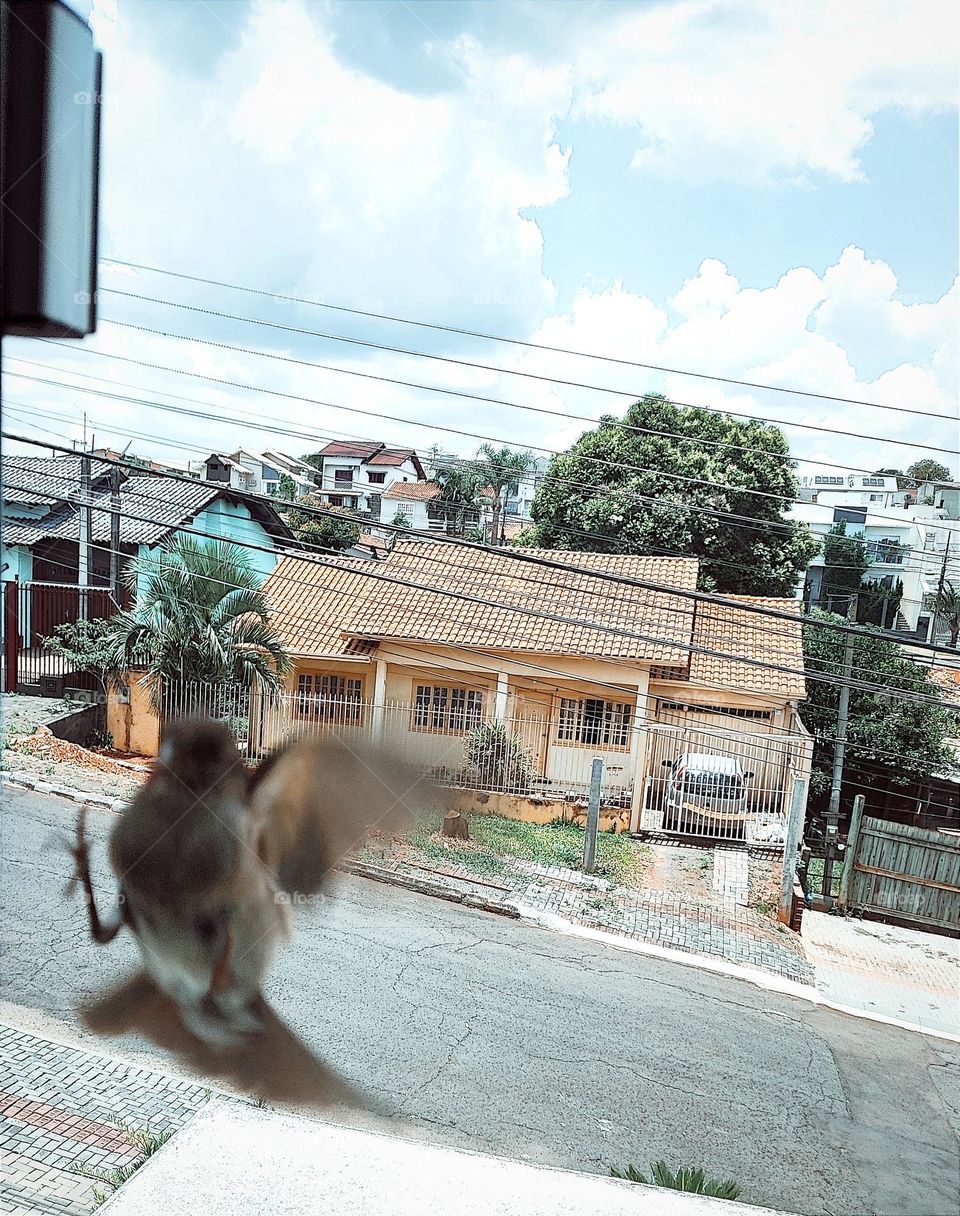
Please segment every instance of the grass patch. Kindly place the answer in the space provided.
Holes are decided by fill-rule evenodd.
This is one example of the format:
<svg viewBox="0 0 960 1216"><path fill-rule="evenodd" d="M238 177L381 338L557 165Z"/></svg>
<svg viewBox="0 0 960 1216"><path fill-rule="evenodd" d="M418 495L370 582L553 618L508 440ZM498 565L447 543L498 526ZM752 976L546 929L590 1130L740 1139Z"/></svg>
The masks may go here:
<svg viewBox="0 0 960 1216"><path fill-rule="evenodd" d="M477 873L492 876L502 874L509 860L514 859L555 867L578 869L582 861L584 832L574 824L537 825L494 815L471 815L469 819L470 842L447 841L439 834L442 815L436 810L421 815L417 828L409 837L410 844L432 860L441 863L461 865ZM598 835L596 873L622 885L639 886L646 870L651 851L628 837L601 831Z"/></svg>
<svg viewBox="0 0 960 1216"><path fill-rule="evenodd" d="M156 1152L172 1137L172 1131L165 1131L155 1135L149 1131L129 1130L125 1133L127 1138L139 1151L138 1156L128 1163L116 1169L104 1170L95 1170L77 1169L73 1171L102 1185L91 1188L95 1208L100 1207L117 1190Z"/></svg>

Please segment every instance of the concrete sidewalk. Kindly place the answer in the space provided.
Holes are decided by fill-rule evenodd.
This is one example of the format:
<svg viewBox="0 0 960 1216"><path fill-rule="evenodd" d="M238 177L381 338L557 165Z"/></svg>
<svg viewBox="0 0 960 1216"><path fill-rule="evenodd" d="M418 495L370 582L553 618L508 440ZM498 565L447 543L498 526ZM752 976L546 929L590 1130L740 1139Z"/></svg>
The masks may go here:
<svg viewBox="0 0 960 1216"><path fill-rule="evenodd" d="M208 1214L212 1216L300 1216L335 1213L339 1216L554 1216L759 1216L768 1209L631 1183L603 1176L565 1171L343 1127L326 1122L214 1102L144 1167L103 1207L104 1216L155 1216L160 1212Z"/></svg>
<svg viewBox="0 0 960 1216"><path fill-rule="evenodd" d="M960 1037L960 940L858 919L807 911L803 916L802 939L815 972L817 989L831 1004L919 1029Z"/></svg>

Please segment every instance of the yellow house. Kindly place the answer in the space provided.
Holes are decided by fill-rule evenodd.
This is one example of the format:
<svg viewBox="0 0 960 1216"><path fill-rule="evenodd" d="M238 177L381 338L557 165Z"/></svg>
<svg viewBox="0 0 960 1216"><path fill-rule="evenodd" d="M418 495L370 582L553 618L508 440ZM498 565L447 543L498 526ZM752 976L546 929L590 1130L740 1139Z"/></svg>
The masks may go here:
<svg viewBox="0 0 960 1216"><path fill-rule="evenodd" d="M522 550L565 568L549 568L519 559L516 550L479 550L426 539L401 541L382 562L345 558L283 557L265 584L276 628L296 660L285 698L251 707L250 750L263 753L291 734L333 731L374 738L413 758L446 784L469 790L490 808L544 821L560 806L583 804L594 757L604 761L603 801L613 826L661 828L669 767L688 754L725 756L752 780L750 810L754 820L780 816L788 774L809 769L809 740L796 712L804 690L799 608L795 600L734 598L704 603L676 593L695 590L699 563L688 558ZM796 620L758 615L750 605L786 609ZM640 580L650 588L599 576Z"/></svg>

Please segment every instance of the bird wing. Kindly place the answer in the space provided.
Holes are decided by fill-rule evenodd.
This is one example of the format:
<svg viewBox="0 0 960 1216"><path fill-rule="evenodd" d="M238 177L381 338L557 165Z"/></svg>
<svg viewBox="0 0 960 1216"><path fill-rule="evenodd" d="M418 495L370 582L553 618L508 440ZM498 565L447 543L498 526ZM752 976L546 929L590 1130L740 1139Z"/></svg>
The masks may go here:
<svg viewBox="0 0 960 1216"><path fill-rule="evenodd" d="M348 1105L372 1109L372 1099L358 1091L330 1067L287 1027L262 997L257 997L251 1008L259 1025L257 1029L229 1047L215 1047L196 1037L185 1025L177 1004L157 989L153 979L140 971L80 1010L81 1019L93 1032L103 1035L136 1034L144 1036L170 1053L192 1072L232 1084L242 1091L268 1100L320 1107Z"/></svg>
<svg viewBox="0 0 960 1216"><path fill-rule="evenodd" d="M386 834L404 829L419 810L440 804L441 792L416 769L386 752L367 746L358 747L338 739L297 741L264 762L252 776L248 798L258 839L257 851L282 888L290 893L314 893L345 854L362 843L367 832L374 829Z"/></svg>

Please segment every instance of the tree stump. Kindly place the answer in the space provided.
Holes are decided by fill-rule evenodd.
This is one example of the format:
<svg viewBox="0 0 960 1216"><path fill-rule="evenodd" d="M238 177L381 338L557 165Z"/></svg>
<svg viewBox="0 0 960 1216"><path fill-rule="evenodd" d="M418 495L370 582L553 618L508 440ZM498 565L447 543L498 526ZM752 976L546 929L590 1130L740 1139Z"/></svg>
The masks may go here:
<svg viewBox="0 0 960 1216"><path fill-rule="evenodd" d="M468 822L466 817L460 811L451 811L444 815L442 826L442 836L450 838L464 840L469 840Z"/></svg>

